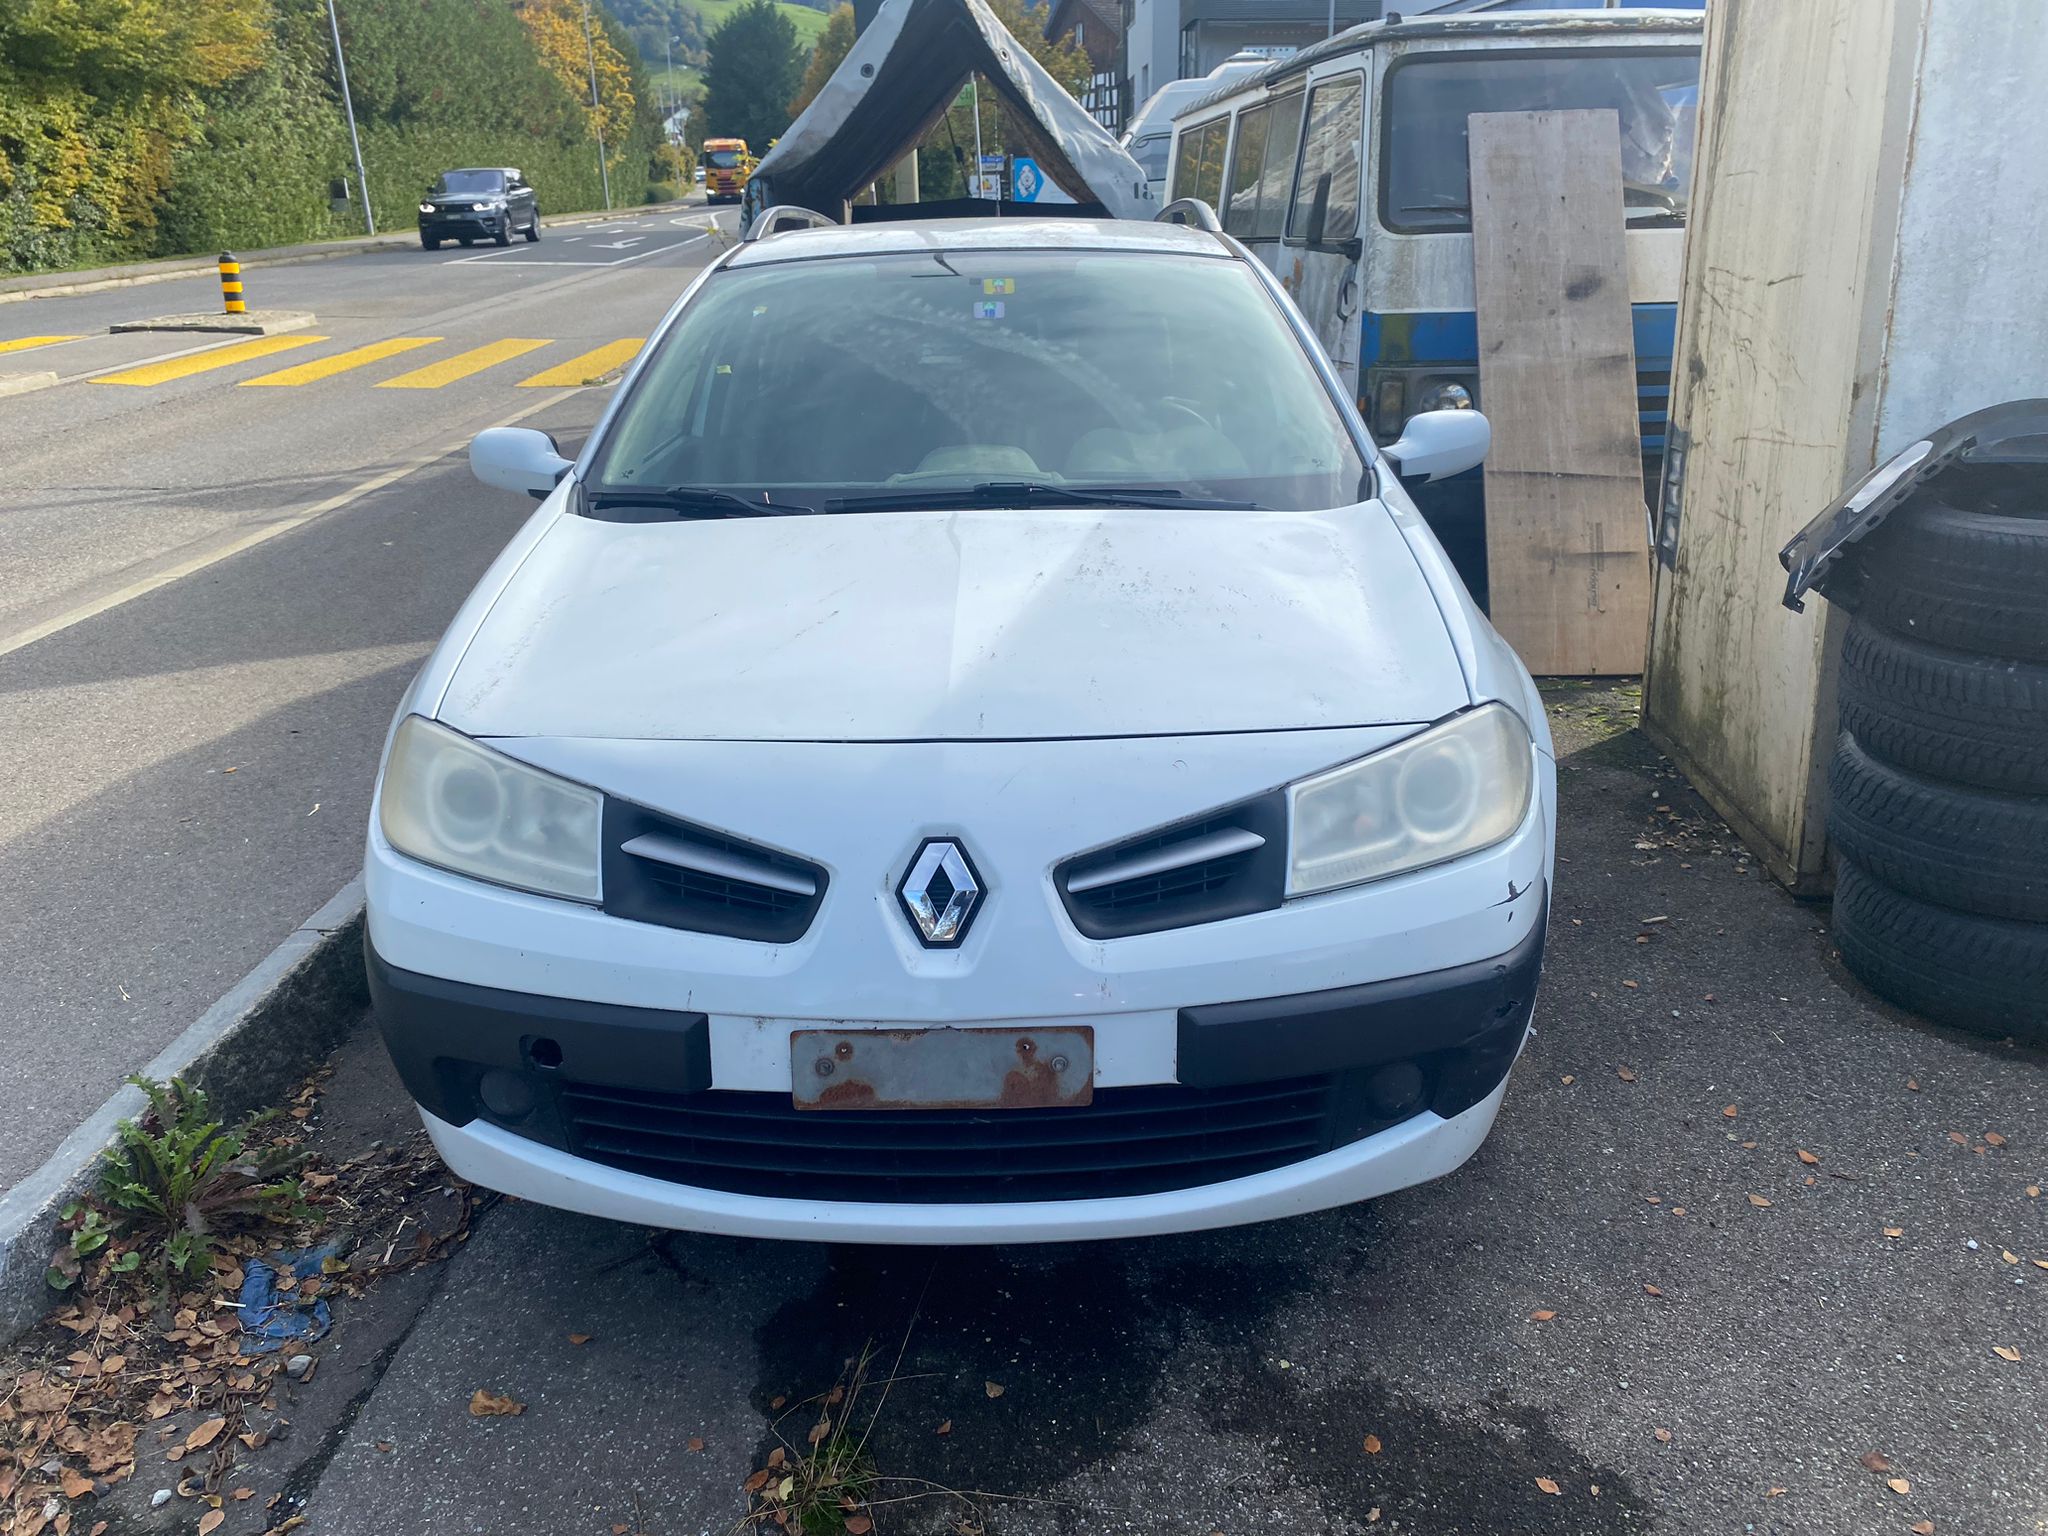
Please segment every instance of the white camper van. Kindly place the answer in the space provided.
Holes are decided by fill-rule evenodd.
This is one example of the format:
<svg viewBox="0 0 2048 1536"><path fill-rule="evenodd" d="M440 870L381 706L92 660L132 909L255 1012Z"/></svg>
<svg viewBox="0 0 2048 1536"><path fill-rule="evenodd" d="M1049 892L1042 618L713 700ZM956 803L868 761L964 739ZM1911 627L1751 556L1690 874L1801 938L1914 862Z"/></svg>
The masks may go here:
<svg viewBox="0 0 2048 1536"><path fill-rule="evenodd" d="M1131 121L1119 142L1146 171L1155 204L1161 202L1168 171L1174 115L1215 92L1219 87L1274 63L1277 56L1272 49L1235 53L1207 75L1169 82L1152 94Z"/></svg>

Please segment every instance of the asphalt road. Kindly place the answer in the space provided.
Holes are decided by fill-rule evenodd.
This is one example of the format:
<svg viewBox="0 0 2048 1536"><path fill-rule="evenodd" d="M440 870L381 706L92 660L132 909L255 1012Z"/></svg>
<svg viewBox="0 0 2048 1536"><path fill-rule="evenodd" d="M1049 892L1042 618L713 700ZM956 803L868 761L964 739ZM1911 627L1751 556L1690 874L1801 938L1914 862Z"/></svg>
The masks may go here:
<svg viewBox="0 0 2048 1536"><path fill-rule="evenodd" d="M1561 865L1537 1026L1491 1138L1455 1175L1368 1205L1219 1233L1069 1246L884 1250L655 1233L509 1201L486 1210L452 1260L343 1305L310 1387L280 1385L281 1440L237 1464L227 1482L255 1488L218 1536L253 1536L292 1512L323 1536L441 1531L708 1536L740 1530L744 1482L778 1444L801 1456L822 1399L864 1350L876 1352L868 1389L842 1418L864 1436L877 1473L875 1530L965 1536L1322 1536L1814 1536L2038 1536L2048 1529L2048 1270L2048 1060L1911 1021L1861 992L1831 957L1825 910L1786 898L1638 736L1615 733L1629 701L1561 693ZM410 1129L401 1091L370 1031L341 1054L315 1123L331 1156ZM123 1529L190 1530L194 1506L146 1507L178 1472L155 1454L94 1513ZM525 1405L518 1417L471 1417L480 1388ZM193 1414L149 1428L145 1445L177 1447Z"/></svg>
<svg viewBox="0 0 2048 1536"><path fill-rule="evenodd" d="M0 1037L0 1190L38 1164L74 1126L357 872L374 762L395 701L458 603L532 505L473 483L458 449L481 427L521 420L580 442L608 396L584 383L617 371L720 242L708 209L551 228L538 245L383 251L250 273L251 307L311 312L312 326L259 342L154 332L106 334L114 322L218 307L212 276L0 305L0 373L55 370L58 386L0 399Z"/></svg>

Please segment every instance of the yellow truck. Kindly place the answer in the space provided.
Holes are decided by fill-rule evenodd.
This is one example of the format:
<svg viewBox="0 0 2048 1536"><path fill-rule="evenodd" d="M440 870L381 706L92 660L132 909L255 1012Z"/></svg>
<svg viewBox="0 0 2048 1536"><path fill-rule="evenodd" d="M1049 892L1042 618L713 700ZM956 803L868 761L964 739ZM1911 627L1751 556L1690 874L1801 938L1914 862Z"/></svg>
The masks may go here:
<svg viewBox="0 0 2048 1536"><path fill-rule="evenodd" d="M739 202L756 162L745 140L740 138L707 138L703 144L707 202Z"/></svg>

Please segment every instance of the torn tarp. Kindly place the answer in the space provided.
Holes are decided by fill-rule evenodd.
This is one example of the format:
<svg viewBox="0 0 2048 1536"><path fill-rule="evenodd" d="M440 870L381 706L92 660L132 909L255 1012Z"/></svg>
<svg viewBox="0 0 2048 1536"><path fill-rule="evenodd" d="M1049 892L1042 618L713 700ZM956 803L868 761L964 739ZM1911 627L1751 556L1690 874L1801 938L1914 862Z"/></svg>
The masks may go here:
<svg viewBox="0 0 2048 1536"><path fill-rule="evenodd" d="M1008 31L982 0L887 0L816 98L763 158L750 179L749 209L788 203L843 219L849 202L909 153L945 112L971 74L979 74L1009 109L1014 145L1078 203L1099 205L1110 216L1148 218L1154 211L1146 173Z"/></svg>

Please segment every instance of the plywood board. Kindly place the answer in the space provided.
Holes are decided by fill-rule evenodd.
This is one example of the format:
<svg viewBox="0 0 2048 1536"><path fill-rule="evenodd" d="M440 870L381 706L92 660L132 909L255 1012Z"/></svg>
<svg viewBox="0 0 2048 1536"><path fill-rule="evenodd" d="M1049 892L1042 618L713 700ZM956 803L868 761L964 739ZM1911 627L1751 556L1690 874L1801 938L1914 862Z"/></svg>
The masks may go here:
<svg viewBox="0 0 2048 1536"><path fill-rule="evenodd" d="M1643 670L1651 592L1617 114L1605 110L1481 114L1468 119L1481 401L1494 431L1484 474L1490 618L1532 671L1543 675L1637 674Z"/></svg>

